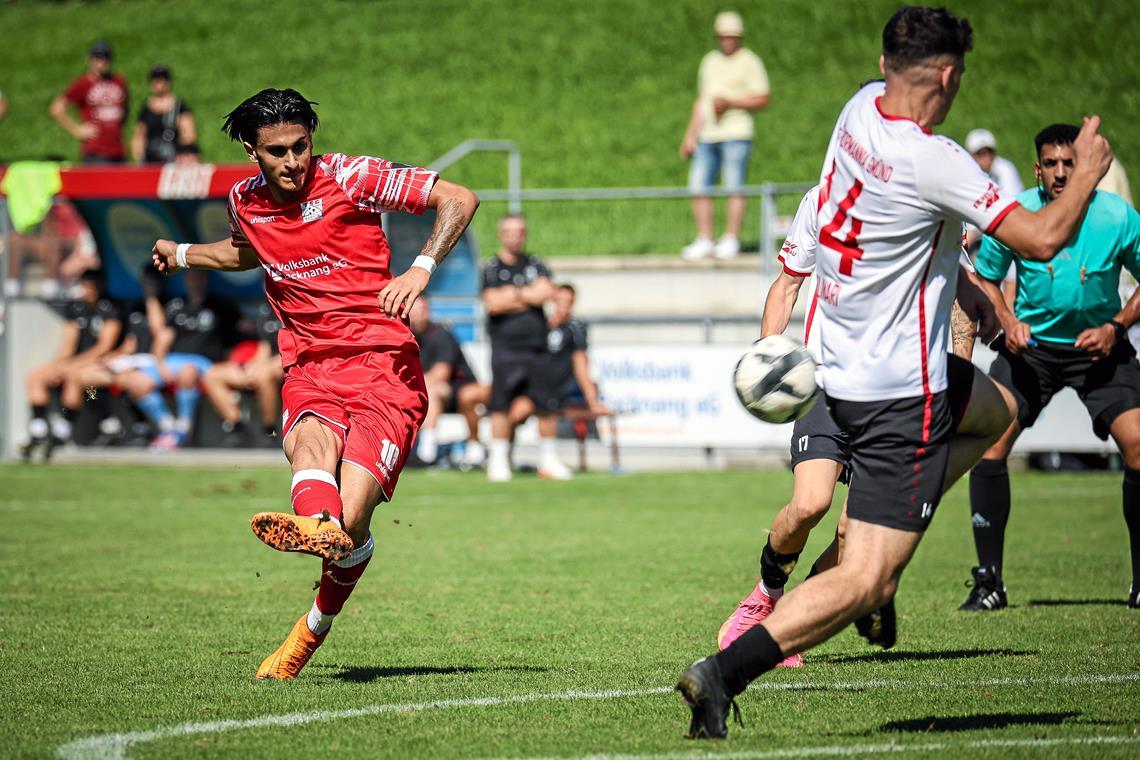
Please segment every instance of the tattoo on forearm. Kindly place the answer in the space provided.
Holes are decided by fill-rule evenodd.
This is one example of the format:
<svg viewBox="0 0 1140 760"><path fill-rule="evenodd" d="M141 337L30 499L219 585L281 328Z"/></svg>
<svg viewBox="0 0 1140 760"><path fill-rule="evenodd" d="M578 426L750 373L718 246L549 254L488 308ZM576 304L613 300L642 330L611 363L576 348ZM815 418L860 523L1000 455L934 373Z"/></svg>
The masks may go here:
<svg viewBox="0 0 1140 760"><path fill-rule="evenodd" d="M954 302L951 315L952 349L954 354L962 358L971 359L977 331L977 326L970 317Z"/></svg>
<svg viewBox="0 0 1140 760"><path fill-rule="evenodd" d="M437 210L437 219L431 234L426 242L422 251L424 255L431 256L439 265L445 259L467 227L470 220L464 204L456 198L449 198Z"/></svg>

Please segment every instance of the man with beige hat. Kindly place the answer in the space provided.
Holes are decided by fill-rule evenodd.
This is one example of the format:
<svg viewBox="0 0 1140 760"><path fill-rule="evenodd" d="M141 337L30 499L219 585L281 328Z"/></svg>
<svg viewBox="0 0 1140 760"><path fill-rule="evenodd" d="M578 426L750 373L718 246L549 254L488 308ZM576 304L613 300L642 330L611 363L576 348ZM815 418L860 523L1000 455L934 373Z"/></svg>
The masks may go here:
<svg viewBox="0 0 1140 760"><path fill-rule="evenodd" d="M769 85L766 70L760 58L742 45L744 26L739 13L727 11L717 14L714 25L718 48L706 54L699 65L698 94L693 104L690 121L679 151L682 158L692 160L688 186L692 197L692 207L697 230L697 238L681 252L686 260L696 260L713 256L722 259L734 258L740 251L739 235L746 209L746 199L740 195L729 195L725 233L718 241L713 240L714 203L709 195L718 173L727 192L737 191L745 184L754 133L752 112L767 108L769 104Z"/></svg>

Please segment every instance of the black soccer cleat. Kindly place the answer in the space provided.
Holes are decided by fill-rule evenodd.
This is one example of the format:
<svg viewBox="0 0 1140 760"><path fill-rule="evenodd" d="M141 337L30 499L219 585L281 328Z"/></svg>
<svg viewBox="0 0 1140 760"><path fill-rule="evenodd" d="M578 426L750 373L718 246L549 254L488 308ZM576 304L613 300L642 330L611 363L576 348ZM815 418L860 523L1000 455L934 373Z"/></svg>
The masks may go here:
<svg viewBox="0 0 1140 760"><path fill-rule="evenodd" d="M718 665L714 657L710 656L696 661L685 669L676 687L691 709L692 716L687 739L724 739L727 735L727 719L730 707L739 726L744 727L740 712L733 698L728 694Z"/></svg>
<svg viewBox="0 0 1140 760"><path fill-rule="evenodd" d="M969 596L958 609L962 611L971 611L980 612L1000 610L1008 607L1006 591L994 567L983 567L979 566L972 569L973 582L967 581L966 586L972 586Z"/></svg>
<svg viewBox="0 0 1140 760"><path fill-rule="evenodd" d="M869 644L877 645L884 649L891 649L897 641L897 627L896 614L893 598L881 607L857 619L854 623L857 632L867 640Z"/></svg>
<svg viewBox="0 0 1140 760"><path fill-rule="evenodd" d="M1130 588L1127 604L1128 609L1140 609L1140 585L1134 583Z"/></svg>

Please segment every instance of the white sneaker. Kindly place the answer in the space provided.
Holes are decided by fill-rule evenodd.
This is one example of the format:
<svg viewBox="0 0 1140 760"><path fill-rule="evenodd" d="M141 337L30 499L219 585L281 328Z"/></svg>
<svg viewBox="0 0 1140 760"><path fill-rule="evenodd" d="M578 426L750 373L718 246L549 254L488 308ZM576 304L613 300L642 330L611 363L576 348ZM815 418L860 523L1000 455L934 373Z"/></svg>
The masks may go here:
<svg viewBox="0 0 1140 760"><path fill-rule="evenodd" d="M492 456L488 459L487 466L487 478L489 482L509 482L512 478L512 471L508 460Z"/></svg>
<svg viewBox="0 0 1140 760"><path fill-rule="evenodd" d="M568 466L556 459L546 461L537 468L537 475L539 479L562 480L569 480L573 478L573 474Z"/></svg>
<svg viewBox="0 0 1140 760"><path fill-rule="evenodd" d="M485 446L479 441L467 441L461 460L461 464L473 468L481 467L486 461L487 457L487 451Z"/></svg>
<svg viewBox="0 0 1140 760"><path fill-rule="evenodd" d="M714 247L714 256L718 259L732 259L738 256L740 252L740 241L736 238L726 234L717 241Z"/></svg>
<svg viewBox="0 0 1140 760"><path fill-rule="evenodd" d="M681 254L684 259L690 261L694 261L699 260L713 256L716 249L716 245L711 239L704 237L697 237L693 242L682 249Z"/></svg>

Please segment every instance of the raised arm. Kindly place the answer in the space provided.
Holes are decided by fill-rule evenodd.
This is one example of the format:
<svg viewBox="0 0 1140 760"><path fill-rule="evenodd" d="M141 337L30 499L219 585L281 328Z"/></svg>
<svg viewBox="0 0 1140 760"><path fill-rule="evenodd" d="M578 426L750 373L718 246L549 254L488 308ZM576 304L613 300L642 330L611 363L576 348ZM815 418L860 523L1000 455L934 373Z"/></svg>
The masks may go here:
<svg viewBox="0 0 1140 760"><path fill-rule="evenodd" d="M230 238L213 243L189 245L185 252L185 261L189 268L199 268L223 271L242 271L257 268L260 263L253 248L235 246ZM158 240L152 250L152 259L156 268L165 275L182 270L177 261L177 251L179 244L168 240Z"/></svg>
<svg viewBox="0 0 1140 760"><path fill-rule="evenodd" d="M1085 117L1081 130L1073 144L1076 160L1072 175L1064 192L1037 212L1031 212L1020 206L1015 207L1001 220L991 234L1027 260L1046 261L1052 259L1077 230L1097 184L1107 171L1112 159L1112 151L1106 139L1097 132L1100 122L1099 116Z"/></svg>
<svg viewBox="0 0 1140 760"><path fill-rule="evenodd" d="M460 238L472 219L480 203L478 196L466 187L439 179L435 182L428 198L427 207L437 210L435 224L417 259L407 271L392 280L379 294L379 304L384 313L390 316L406 316L415 302L427 286L432 272L446 258Z"/></svg>
<svg viewBox="0 0 1140 760"><path fill-rule="evenodd" d="M799 291L807 277L794 275L782 270L769 289L765 302L761 320L761 337L783 333L789 324L791 315L798 297Z"/></svg>

